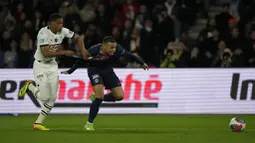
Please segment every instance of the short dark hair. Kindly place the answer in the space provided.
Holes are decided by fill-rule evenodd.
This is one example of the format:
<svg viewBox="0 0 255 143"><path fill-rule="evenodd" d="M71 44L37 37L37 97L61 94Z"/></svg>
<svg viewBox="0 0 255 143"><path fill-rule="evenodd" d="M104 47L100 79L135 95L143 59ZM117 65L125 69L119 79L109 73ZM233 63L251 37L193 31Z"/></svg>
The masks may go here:
<svg viewBox="0 0 255 143"><path fill-rule="evenodd" d="M58 19L62 19L62 16L61 15L57 13L54 13L50 15L49 20L50 21L54 21Z"/></svg>
<svg viewBox="0 0 255 143"><path fill-rule="evenodd" d="M103 41L103 43L109 43L107 42L113 43L117 42L116 41L114 37L110 36L106 36Z"/></svg>

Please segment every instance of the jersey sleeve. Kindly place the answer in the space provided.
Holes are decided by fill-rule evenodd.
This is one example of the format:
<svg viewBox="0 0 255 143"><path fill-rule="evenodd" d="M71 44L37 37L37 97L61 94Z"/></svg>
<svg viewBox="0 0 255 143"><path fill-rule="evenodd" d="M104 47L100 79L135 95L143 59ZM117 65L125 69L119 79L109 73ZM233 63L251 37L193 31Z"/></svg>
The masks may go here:
<svg viewBox="0 0 255 143"><path fill-rule="evenodd" d="M95 45L88 49L89 54L93 57L97 56L99 54L100 48L100 44L96 44L98 45Z"/></svg>
<svg viewBox="0 0 255 143"><path fill-rule="evenodd" d="M138 57L129 52L120 46L118 45L116 48L116 56L119 56L120 58L120 56L125 58L136 62L142 65L146 63Z"/></svg>
<svg viewBox="0 0 255 143"><path fill-rule="evenodd" d="M118 45L117 45L116 49L115 56L118 56L119 57L123 55L126 51L122 46Z"/></svg>
<svg viewBox="0 0 255 143"><path fill-rule="evenodd" d="M95 50L91 48L87 50L89 54L91 57L95 57L96 53L95 55Z"/></svg>
<svg viewBox="0 0 255 143"><path fill-rule="evenodd" d="M68 29L63 27L62 30L63 33L65 37L69 38L73 38L75 34L74 32Z"/></svg>
<svg viewBox="0 0 255 143"><path fill-rule="evenodd" d="M84 63L80 60L77 60L75 64L68 70L67 69L68 74L71 74L83 64Z"/></svg>
<svg viewBox="0 0 255 143"><path fill-rule="evenodd" d="M49 42L47 34L42 31L40 31L37 36L37 38L38 42L37 42L40 47L49 45Z"/></svg>

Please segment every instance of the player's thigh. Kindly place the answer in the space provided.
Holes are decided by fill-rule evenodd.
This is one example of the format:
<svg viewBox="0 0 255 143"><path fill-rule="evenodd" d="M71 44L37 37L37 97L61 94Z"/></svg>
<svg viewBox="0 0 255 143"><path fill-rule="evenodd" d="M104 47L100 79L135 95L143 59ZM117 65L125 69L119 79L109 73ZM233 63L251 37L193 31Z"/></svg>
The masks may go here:
<svg viewBox="0 0 255 143"><path fill-rule="evenodd" d="M51 90L51 99L55 101L57 99L57 95L59 84L59 79L58 72L56 71L51 73L50 73L48 77Z"/></svg>
<svg viewBox="0 0 255 143"><path fill-rule="evenodd" d="M107 90L108 89L113 89L113 88L121 86L121 83L119 79L116 74L115 74L113 70L109 70L109 71L102 73L102 76L104 84Z"/></svg>
<svg viewBox="0 0 255 143"><path fill-rule="evenodd" d="M45 101L49 100L51 95L51 87L50 87L48 78L46 74L47 73L40 72L42 73L35 73L34 77L35 75L35 78L36 84L39 89L41 97L40 96L40 100Z"/></svg>
<svg viewBox="0 0 255 143"><path fill-rule="evenodd" d="M93 88L93 89L95 93L95 97L101 99L105 98L104 97L104 89L103 84L96 84L98 85L94 85Z"/></svg>
<svg viewBox="0 0 255 143"><path fill-rule="evenodd" d="M111 91L112 95L118 100L122 100L124 97L124 92L122 86L118 86L111 89Z"/></svg>
<svg viewBox="0 0 255 143"><path fill-rule="evenodd" d="M88 74L90 81L92 85L93 89L95 93L96 98L98 98L103 99L104 95L103 80L101 75L97 72L93 72L89 71Z"/></svg>

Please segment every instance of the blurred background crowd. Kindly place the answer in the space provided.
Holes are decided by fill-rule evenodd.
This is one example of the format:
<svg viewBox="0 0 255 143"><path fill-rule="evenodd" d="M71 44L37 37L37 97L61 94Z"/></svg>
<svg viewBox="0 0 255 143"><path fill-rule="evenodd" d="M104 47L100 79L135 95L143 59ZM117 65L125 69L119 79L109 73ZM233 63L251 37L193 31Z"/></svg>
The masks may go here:
<svg viewBox="0 0 255 143"><path fill-rule="evenodd" d="M47 26L49 16L53 13L60 13L64 18L64 26L72 30L83 38L86 48L101 42L104 36L112 35L122 47L140 57L152 67L159 68L200 67L255 67L255 0L70 0L66 1L62 0L1 0L0 5L0 68L32 68L34 58L33 55L36 49L36 39L37 33L42 27ZM70 40L66 39L63 44L64 48L74 50L79 55L78 47ZM64 57L58 59L60 67L69 67L75 62ZM138 67L137 63L121 60L121 64L116 66L124 66L132 68ZM204 21L204 27L197 24Z"/></svg>

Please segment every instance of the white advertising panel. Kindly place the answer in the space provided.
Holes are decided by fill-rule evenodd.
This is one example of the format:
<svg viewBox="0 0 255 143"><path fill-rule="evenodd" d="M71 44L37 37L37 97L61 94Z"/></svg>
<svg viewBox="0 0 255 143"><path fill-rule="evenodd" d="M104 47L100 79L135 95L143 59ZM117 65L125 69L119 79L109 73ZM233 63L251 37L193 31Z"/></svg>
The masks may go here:
<svg viewBox="0 0 255 143"><path fill-rule="evenodd" d="M255 69L150 69L148 72L141 69L114 69L121 80L125 96L124 101L111 103L104 102L101 107L100 113L109 114L127 114L125 113L150 114L255 114ZM26 94L24 98L19 98L17 93L26 80L34 79L32 69L0 69L0 113L39 113L41 104L31 93ZM82 113L88 113L90 104L89 95L93 93L86 69L79 69L71 75L60 75L58 98L54 107L51 113L61 113L65 114ZM63 68L58 71L63 71Z"/></svg>

